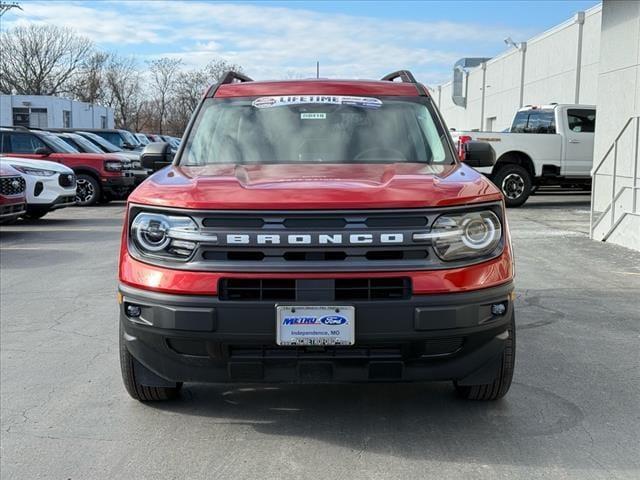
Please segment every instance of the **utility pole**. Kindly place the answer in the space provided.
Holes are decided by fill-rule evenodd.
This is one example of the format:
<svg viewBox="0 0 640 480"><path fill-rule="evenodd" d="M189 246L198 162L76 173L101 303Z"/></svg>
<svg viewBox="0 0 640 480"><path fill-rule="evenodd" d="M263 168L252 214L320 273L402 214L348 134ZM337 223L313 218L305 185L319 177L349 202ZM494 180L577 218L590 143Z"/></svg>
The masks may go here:
<svg viewBox="0 0 640 480"><path fill-rule="evenodd" d="M316 78L319 79L319 61L317 61L316 64Z"/></svg>
<svg viewBox="0 0 640 480"><path fill-rule="evenodd" d="M8 11L13 8L16 8L20 10L23 10L19 4L18 2L8 2L0 1L0 17L1 17Z"/></svg>

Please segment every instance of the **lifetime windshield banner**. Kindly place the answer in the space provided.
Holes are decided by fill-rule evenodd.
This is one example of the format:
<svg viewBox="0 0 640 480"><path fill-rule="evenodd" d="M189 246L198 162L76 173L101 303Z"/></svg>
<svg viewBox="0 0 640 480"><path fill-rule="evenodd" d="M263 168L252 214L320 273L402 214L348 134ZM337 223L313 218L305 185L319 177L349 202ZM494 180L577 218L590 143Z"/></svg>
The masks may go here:
<svg viewBox="0 0 640 480"><path fill-rule="evenodd" d="M331 96L307 95L305 96L270 96L257 98L252 102L252 106L258 108L269 108L283 106L307 104L320 104L343 105L365 108L378 108L382 106L382 101L376 98L370 97L342 96Z"/></svg>

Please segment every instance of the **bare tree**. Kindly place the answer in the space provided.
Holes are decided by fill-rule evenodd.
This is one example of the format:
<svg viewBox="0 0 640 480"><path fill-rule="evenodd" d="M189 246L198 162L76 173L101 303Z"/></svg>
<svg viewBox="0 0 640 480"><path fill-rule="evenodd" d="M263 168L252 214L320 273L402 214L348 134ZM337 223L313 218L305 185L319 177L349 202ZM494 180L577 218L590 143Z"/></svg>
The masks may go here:
<svg viewBox="0 0 640 480"><path fill-rule="evenodd" d="M68 92L71 81L92 52L93 48L92 42L86 38L78 35L71 29L48 25L31 24L16 27L0 34L0 91L10 93L14 91L19 94L54 95Z"/></svg>
<svg viewBox="0 0 640 480"><path fill-rule="evenodd" d="M227 71L232 70L242 73L242 69L239 65L233 64L221 59L210 61L204 68L197 70L181 71L177 75L174 87L174 91L169 103L167 115L165 117L168 130L175 135L181 135L186 128L190 118L206 89L211 85L218 82Z"/></svg>
<svg viewBox="0 0 640 480"><path fill-rule="evenodd" d="M118 127L127 129L132 127L132 125L138 122L137 116L139 116L141 109L142 98L141 75L136 62L132 57L126 58L113 55L110 58L106 68L106 79L107 93L105 99L108 106L112 107L115 111L116 123Z"/></svg>
<svg viewBox="0 0 640 480"><path fill-rule="evenodd" d="M95 52L89 57L81 68L74 81L71 90L73 95L77 100L92 103L97 103L105 100L108 88L106 76L106 72L108 64L110 58L110 54L103 52Z"/></svg>
<svg viewBox="0 0 640 480"><path fill-rule="evenodd" d="M174 92L174 88L176 84L177 77L182 61L178 59L164 57L149 62L149 69L151 78L150 87L152 89L151 96L156 103L158 116L158 133L163 135L163 130L167 108L170 98Z"/></svg>
<svg viewBox="0 0 640 480"><path fill-rule="evenodd" d="M236 64L230 63L223 59L214 59L209 62L203 69L205 73L208 77L210 84L217 83L222 77L225 73L231 70L239 73L243 73L243 70L241 66Z"/></svg>

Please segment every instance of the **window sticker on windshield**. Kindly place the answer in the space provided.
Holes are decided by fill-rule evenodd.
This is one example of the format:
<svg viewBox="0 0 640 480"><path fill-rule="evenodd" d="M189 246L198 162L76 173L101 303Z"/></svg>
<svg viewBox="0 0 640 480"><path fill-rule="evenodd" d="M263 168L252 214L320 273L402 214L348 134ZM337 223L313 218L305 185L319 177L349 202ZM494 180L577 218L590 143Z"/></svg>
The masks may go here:
<svg viewBox="0 0 640 480"><path fill-rule="evenodd" d="M300 114L300 118L304 120L322 120L326 119L326 113L312 113L308 112L306 113L302 113Z"/></svg>
<svg viewBox="0 0 640 480"><path fill-rule="evenodd" d="M261 97L256 99L252 102L252 106L259 109L291 105L314 104L346 105L363 108L380 108L383 102L379 99L371 97L338 96L305 95L303 96L277 96Z"/></svg>

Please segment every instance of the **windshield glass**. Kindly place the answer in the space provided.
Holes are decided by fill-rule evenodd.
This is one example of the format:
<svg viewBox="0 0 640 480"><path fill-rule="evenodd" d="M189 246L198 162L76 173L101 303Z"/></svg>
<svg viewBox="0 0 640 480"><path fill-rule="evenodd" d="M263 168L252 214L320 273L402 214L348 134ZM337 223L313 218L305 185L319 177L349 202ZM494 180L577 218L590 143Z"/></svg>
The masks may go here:
<svg viewBox="0 0 640 480"><path fill-rule="evenodd" d="M426 98L414 97L374 97L314 96L278 96L206 100L187 142L180 165L202 165L220 163L249 164L256 163L390 163L401 162L447 164L455 162L446 145L446 134L434 120L434 114Z"/></svg>
<svg viewBox="0 0 640 480"><path fill-rule="evenodd" d="M104 152L113 153L118 152L122 152L122 149L100 136L90 132L80 132L79 134L95 144L101 148Z"/></svg>
<svg viewBox="0 0 640 480"><path fill-rule="evenodd" d="M66 142L60 138L52 134L48 133L42 133L43 137L53 150L58 153L79 153L79 150L73 147Z"/></svg>
<svg viewBox="0 0 640 480"><path fill-rule="evenodd" d="M96 153L100 154L105 153L101 149L91 142L85 138L80 135L76 134L69 134L70 139L84 152L89 153Z"/></svg>
<svg viewBox="0 0 640 480"><path fill-rule="evenodd" d="M131 133L125 130L120 131L124 138L124 141L128 143L133 146L140 146L142 145L140 141Z"/></svg>

